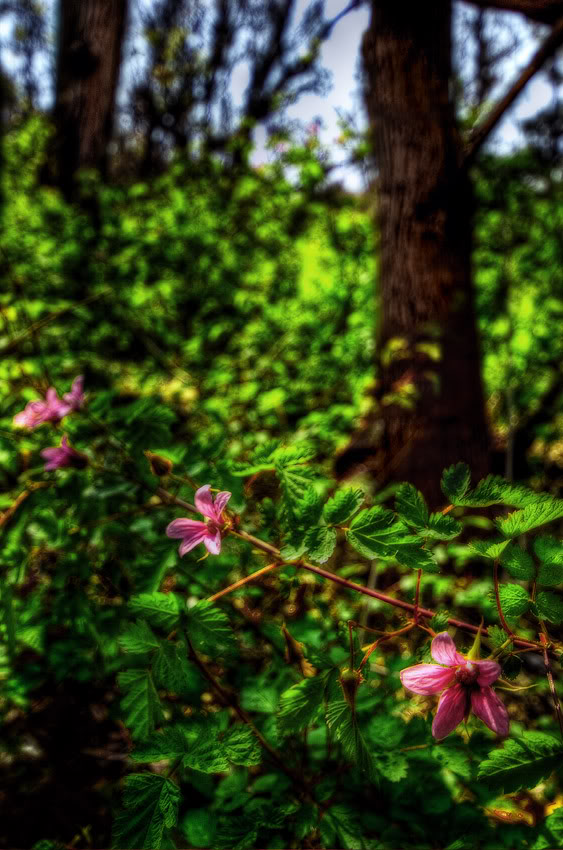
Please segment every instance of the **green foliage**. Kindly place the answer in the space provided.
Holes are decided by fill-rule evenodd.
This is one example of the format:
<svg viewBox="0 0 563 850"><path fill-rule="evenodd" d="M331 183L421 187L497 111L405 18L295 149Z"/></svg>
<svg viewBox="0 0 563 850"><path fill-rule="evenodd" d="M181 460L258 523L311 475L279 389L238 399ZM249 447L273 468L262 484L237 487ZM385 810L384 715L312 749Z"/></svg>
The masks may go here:
<svg viewBox="0 0 563 850"><path fill-rule="evenodd" d="M545 619L557 625L563 624L563 597L550 591L541 591L537 594L535 602L538 616L542 619Z"/></svg>
<svg viewBox="0 0 563 850"><path fill-rule="evenodd" d="M236 642L227 616L216 604L205 601L201 601L188 610L186 618L186 627L189 638L195 649L213 657L233 654L236 650Z"/></svg>
<svg viewBox="0 0 563 850"><path fill-rule="evenodd" d="M179 613L181 609L181 602L175 594L166 594L159 592L152 593L143 593L132 597L129 604L132 612L147 619L151 625L170 631L179 623Z"/></svg>
<svg viewBox="0 0 563 850"><path fill-rule="evenodd" d="M414 569L421 569L426 572L433 573L439 572L439 566L436 561L431 552L415 544L402 545L398 548L395 556L398 562L404 566Z"/></svg>
<svg viewBox="0 0 563 850"><path fill-rule="evenodd" d="M352 521L346 534L348 542L361 554L368 558L374 558L378 556L392 556L397 549L398 545L408 539L408 532L404 524L396 520L395 515L392 511L376 506L360 512Z"/></svg>
<svg viewBox="0 0 563 850"><path fill-rule="evenodd" d="M463 463L459 463L449 467L448 469L444 470L441 481L441 487L442 491L446 497L453 504L457 504L464 496L468 489L470 483L471 475L469 467Z"/></svg>
<svg viewBox="0 0 563 850"><path fill-rule="evenodd" d="M318 717L323 700L323 696L326 684L326 677L320 676L306 679L294 685L282 693L277 717L279 730L281 735L291 735L301 731L312 725Z"/></svg>
<svg viewBox="0 0 563 850"><path fill-rule="evenodd" d="M514 537L563 517L563 500L557 499L544 498L527 505L523 510L517 511L510 514L504 519L497 520L497 527L508 537Z"/></svg>
<svg viewBox="0 0 563 850"><path fill-rule="evenodd" d="M533 560L530 555L526 552L517 544L511 544L504 549L500 555L500 561L513 578L520 580L529 580L533 578L535 574L535 568Z"/></svg>
<svg viewBox="0 0 563 850"><path fill-rule="evenodd" d="M560 743L556 738L541 732L523 732L521 737L507 739L502 746L490 752L488 757L479 765L478 776L488 788L500 793L514 793L522 788L532 789L540 782L549 777L552 772L560 766L563 750Z"/></svg>
<svg viewBox="0 0 563 850"><path fill-rule="evenodd" d="M501 605L503 612L507 619L516 619L528 610L530 603L528 592L523 588L517 585L499 585L499 596Z"/></svg>
<svg viewBox="0 0 563 850"><path fill-rule="evenodd" d="M330 527L317 527L308 530L305 536L305 550L311 559L322 564L329 560L334 550L336 543L336 530Z"/></svg>
<svg viewBox="0 0 563 850"><path fill-rule="evenodd" d="M422 528L427 525L429 517L429 511L423 496L415 487L407 483L403 483L398 490L396 494L396 498L395 509L401 519L417 528Z"/></svg>
<svg viewBox="0 0 563 850"><path fill-rule="evenodd" d="M142 740L147 738L162 721L163 717L160 702L151 673L144 670L125 670L119 673L118 678L119 687L124 693L121 703L125 721L134 738Z"/></svg>
<svg viewBox="0 0 563 850"><path fill-rule="evenodd" d="M324 506L323 515L326 522L330 525L339 525L348 521L359 509L364 502L365 496L361 489L347 488L337 490Z"/></svg>
<svg viewBox="0 0 563 850"><path fill-rule="evenodd" d="M148 774L132 774L126 777L123 802L124 809L115 820L112 847L127 850L158 850L166 846L167 831L177 825L180 790L175 783L161 776Z"/></svg>

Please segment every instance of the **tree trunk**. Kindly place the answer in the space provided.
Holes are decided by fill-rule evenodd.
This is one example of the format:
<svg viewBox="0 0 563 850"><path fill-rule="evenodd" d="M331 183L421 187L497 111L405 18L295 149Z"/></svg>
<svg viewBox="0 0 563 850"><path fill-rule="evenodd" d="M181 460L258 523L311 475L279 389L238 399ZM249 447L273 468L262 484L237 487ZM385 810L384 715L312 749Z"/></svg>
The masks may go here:
<svg viewBox="0 0 563 850"><path fill-rule="evenodd" d="M371 447L372 465L380 484L390 480L407 480L416 485L435 508L443 501L439 485L442 469L456 461L466 461L477 479L488 472L489 438L485 414L472 287L471 262L473 198L469 179L461 163L461 148L451 96L451 0L435 0L431 3L414 3L398 0L372 0L372 20L364 39L363 50L367 82L366 100L372 131L374 153L378 171L379 277L380 324L377 345L377 398L381 435L378 447Z"/></svg>
<svg viewBox="0 0 563 850"><path fill-rule="evenodd" d="M126 13L126 0L59 0L58 51L54 118L56 127L55 154L56 181L68 199L74 195L74 176L77 169L88 167L98 168L105 175L107 160L107 150L112 131L115 95L119 72Z"/></svg>

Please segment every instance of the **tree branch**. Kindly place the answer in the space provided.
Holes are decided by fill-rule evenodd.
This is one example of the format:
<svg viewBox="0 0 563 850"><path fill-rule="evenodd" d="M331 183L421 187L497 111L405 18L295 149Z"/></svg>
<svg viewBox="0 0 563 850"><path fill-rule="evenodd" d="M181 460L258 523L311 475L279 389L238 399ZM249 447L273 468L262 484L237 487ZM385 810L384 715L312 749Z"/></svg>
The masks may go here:
<svg viewBox="0 0 563 850"><path fill-rule="evenodd" d="M464 157L464 163L465 167L471 164L481 147L532 76L539 71L547 59L551 57L563 42L563 15L557 21L549 35L534 55L531 60L503 97L499 101L482 123L473 130L469 138Z"/></svg>
<svg viewBox="0 0 563 850"><path fill-rule="evenodd" d="M487 9L496 9L500 11L508 11L522 14L531 20L541 23L554 24L563 13L563 0L465 0L472 5Z"/></svg>

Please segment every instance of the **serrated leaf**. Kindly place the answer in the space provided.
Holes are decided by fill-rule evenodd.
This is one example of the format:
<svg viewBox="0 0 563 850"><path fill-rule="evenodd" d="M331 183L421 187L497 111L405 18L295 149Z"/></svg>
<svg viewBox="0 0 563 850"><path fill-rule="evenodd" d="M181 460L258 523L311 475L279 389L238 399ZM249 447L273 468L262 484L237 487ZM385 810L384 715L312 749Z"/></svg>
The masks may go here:
<svg viewBox="0 0 563 850"><path fill-rule="evenodd" d="M452 539L459 535L464 527L454 517L437 513L432 513L425 528L421 533L422 536L443 540L447 540Z"/></svg>
<svg viewBox="0 0 563 850"><path fill-rule="evenodd" d="M541 732L532 731L523 733L522 738L508 738L501 747L490 752L488 758L479 765L478 777L492 790L507 794L515 792L523 788L530 790L543 780L549 777L555 768L560 766L563 755L563 748L556 738Z"/></svg>
<svg viewBox="0 0 563 850"><path fill-rule="evenodd" d="M181 603L178 597L172 593L152 592L154 593L141 593L130 598L129 607L133 614L137 614L149 621L151 625L167 630L171 630L178 625Z"/></svg>
<svg viewBox="0 0 563 850"><path fill-rule="evenodd" d="M344 697L342 689L338 679L338 671L332 671L327 682L326 694L325 715L328 728L342 745L345 755L356 764L360 772L364 774L370 781L374 781L376 775L372 755L358 726L357 719Z"/></svg>
<svg viewBox="0 0 563 850"><path fill-rule="evenodd" d="M535 574L535 566L532 557L517 544L511 543L501 554L500 561L513 578L520 580L529 580L533 578Z"/></svg>
<svg viewBox="0 0 563 850"><path fill-rule="evenodd" d="M145 740L163 720L160 702L150 671L143 669L133 669L120 672L117 678L119 687L125 693L120 703L124 714L124 721L134 739Z"/></svg>
<svg viewBox="0 0 563 850"><path fill-rule="evenodd" d="M139 620L135 623L130 625L125 633L118 638L118 642L122 649L128 652L135 653L144 653L159 648L159 642L148 625L144 620Z"/></svg>
<svg viewBox="0 0 563 850"><path fill-rule="evenodd" d="M323 694L327 677L317 676L312 678L304 679L281 694L277 719L278 729L281 735L290 735L301 731L313 724L318 717L322 704Z"/></svg>
<svg viewBox="0 0 563 850"><path fill-rule="evenodd" d="M159 645L159 650L154 658L152 669L155 682L158 686L181 696L189 696L198 677L198 673L188 659L187 654L187 647L182 644L178 646L171 642L161 641Z"/></svg>
<svg viewBox="0 0 563 850"><path fill-rule="evenodd" d="M219 729L209 718L206 721L198 724L196 738L188 743L183 761L184 767L188 767L206 774L223 773L229 769L229 762L225 748L219 740Z"/></svg>
<svg viewBox="0 0 563 850"><path fill-rule="evenodd" d="M503 504L514 507L524 507L538 500L538 494L523 485L515 484L508 482L500 476L490 475L478 482L475 488L461 497L456 498L454 503L458 506L479 507L484 507L496 504Z"/></svg>
<svg viewBox="0 0 563 850"><path fill-rule="evenodd" d="M334 528L326 527L316 527L308 530L305 536L305 550L312 560L322 564L329 560L334 550L336 543L336 532Z"/></svg>
<svg viewBox="0 0 563 850"><path fill-rule="evenodd" d="M302 557L306 550L305 537L305 532L297 529L292 529L286 541L280 551L281 556L284 560L289 561L297 560Z"/></svg>
<svg viewBox="0 0 563 850"><path fill-rule="evenodd" d="M466 746L459 743L457 740L451 741L447 740L432 748L432 756L444 767L450 770L468 781L472 779L472 769L471 765L470 754Z"/></svg>
<svg viewBox="0 0 563 850"><path fill-rule="evenodd" d="M416 544L399 545L395 555L396 560L402 565L415 569L421 569L426 572L433 573L439 572L439 566L431 552Z"/></svg>
<svg viewBox="0 0 563 850"><path fill-rule="evenodd" d="M111 847L121 850L155 850L164 846L165 830L176 826L180 799L180 792L178 786L170 780L152 773L132 774L126 777L123 803L125 810L120 813L115 820Z"/></svg>
<svg viewBox="0 0 563 850"><path fill-rule="evenodd" d="M504 549L509 545L510 541L508 540L493 541L479 540L475 540L468 544L470 549L483 557L489 558L494 560L499 558Z"/></svg>
<svg viewBox="0 0 563 850"><path fill-rule="evenodd" d="M553 587L563 583L563 564L551 562L549 563L542 563L539 568L538 573L537 580L539 584Z"/></svg>
<svg viewBox="0 0 563 850"><path fill-rule="evenodd" d="M302 497L296 506L296 516L303 527L308 528L317 524L321 516L323 510L322 501L313 486L309 486L305 491Z"/></svg>
<svg viewBox="0 0 563 850"><path fill-rule="evenodd" d="M233 654L236 650L236 641L228 618L224 612L213 603L204 600L199 602L187 611L187 633L195 649L213 657Z"/></svg>
<svg viewBox="0 0 563 850"><path fill-rule="evenodd" d="M361 489L351 488L344 488L336 491L333 496L329 499L324 507L323 516L325 520L328 524L339 525L344 523L360 508L364 501L365 495Z"/></svg>
<svg viewBox="0 0 563 850"><path fill-rule="evenodd" d="M324 814L319 823L324 846L329 847L340 846L346 850L364 850L365 846L357 813L353 808L345 804L337 804L331 806Z"/></svg>
<svg viewBox="0 0 563 850"><path fill-rule="evenodd" d="M405 522L418 528L425 527L429 519L429 510L422 493L411 484L407 483L402 483L397 491L396 498L395 509L397 513Z"/></svg>
<svg viewBox="0 0 563 850"><path fill-rule="evenodd" d="M540 619L546 619L558 626L563 622L563 598L555 593L548 591L542 591L537 594L536 601L537 614Z"/></svg>
<svg viewBox="0 0 563 850"><path fill-rule="evenodd" d="M451 504L455 505L465 494L469 486L470 480L470 468L464 463L458 463L444 470L441 481L441 487L442 491Z"/></svg>
<svg viewBox="0 0 563 850"><path fill-rule="evenodd" d="M509 585L499 585L499 594L501 606L505 617L509 619L514 619L520 616L528 610L530 603L528 592L523 588L518 585L509 584Z"/></svg>
<svg viewBox="0 0 563 850"><path fill-rule="evenodd" d="M225 753L229 761L237 765L246 766L261 764L261 751L257 738L247 726L235 725L226 732L221 744L225 748Z"/></svg>
<svg viewBox="0 0 563 850"><path fill-rule="evenodd" d="M559 565L563 565L563 543L552 536L542 536L535 537L533 545L536 554L540 561L548 563L554 563Z"/></svg>
<svg viewBox="0 0 563 850"><path fill-rule="evenodd" d="M348 542L361 554L368 558L374 558L378 556L392 556L400 543L404 543L411 539L407 527L401 522L397 520L393 512L379 506L376 506L360 512L352 521L346 535Z"/></svg>
<svg viewBox="0 0 563 850"><path fill-rule="evenodd" d="M496 525L505 536L513 537L563 517L563 499L553 499L549 497L545 497L539 501L529 504L521 510L510 513L506 518L496 519Z"/></svg>
<svg viewBox="0 0 563 850"><path fill-rule="evenodd" d="M448 624L449 614L447 611L439 611L429 620L429 625L436 633L447 630L449 623Z"/></svg>
<svg viewBox="0 0 563 850"><path fill-rule="evenodd" d="M488 638L494 650L495 649L499 649L502 644L506 641L507 637L506 633L502 627L496 625L488 626ZM511 647L507 647L507 650Z"/></svg>
<svg viewBox="0 0 563 850"><path fill-rule="evenodd" d="M187 746L187 742L185 737L181 730L177 727L169 727L151 735L147 740L138 744L130 754L130 758L136 762L142 763L155 762L177 758L185 753Z"/></svg>
<svg viewBox="0 0 563 850"><path fill-rule="evenodd" d="M272 438L261 444L255 449L251 456L251 461L254 463L264 463L272 460L276 451L280 449L281 443L280 439Z"/></svg>

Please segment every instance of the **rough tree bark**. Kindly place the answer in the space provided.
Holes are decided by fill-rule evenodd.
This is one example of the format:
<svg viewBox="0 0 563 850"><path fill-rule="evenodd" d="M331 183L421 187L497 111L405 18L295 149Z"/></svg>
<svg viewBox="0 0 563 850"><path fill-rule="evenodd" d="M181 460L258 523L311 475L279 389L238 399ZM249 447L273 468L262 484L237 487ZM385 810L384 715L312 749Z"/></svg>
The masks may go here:
<svg viewBox="0 0 563 850"><path fill-rule="evenodd" d="M56 132L54 147L55 179L67 198L74 196L74 174L80 167L95 167L105 174L107 161L107 150L112 131L115 96L120 66L122 44L125 25L127 0L59 0L58 47L54 117Z"/></svg>
<svg viewBox="0 0 563 850"><path fill-rule="evenodd" d="M363 53L367 80L366 99L379 178L376 189L380 238L379 259L380 320L377 348L377 420L381 430L376 440L373 427L367 429L340 467L366 458L380 485L390 480L407 480L416 485L435 508L443 501L439 486L441 470L453 462L466 461L477 478L488 472L489 436L485 414L471 277L472 192L470 182L462 163L462 145L457 132L451 93L451 0L435 0L431 3L413 3L396 0L372 0L372 19L364 38Z"/></svg>

